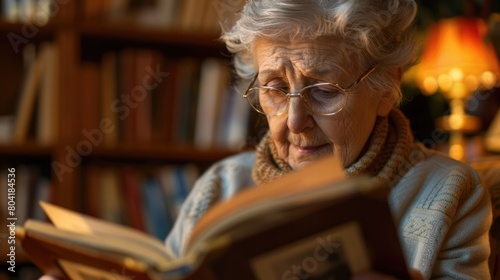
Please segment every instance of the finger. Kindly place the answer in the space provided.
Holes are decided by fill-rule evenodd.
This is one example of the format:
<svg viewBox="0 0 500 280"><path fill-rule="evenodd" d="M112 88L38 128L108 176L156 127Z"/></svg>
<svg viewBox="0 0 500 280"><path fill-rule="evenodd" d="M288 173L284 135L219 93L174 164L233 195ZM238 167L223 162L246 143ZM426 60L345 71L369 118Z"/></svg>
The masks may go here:
<svg viewBox="0 0 500 280"><path fill-rule="evenodd" d="M424 280L424 278L422 274L417 270L413 269L410 269L410 276L412 280Z"/></svg>
<svg viewBox="0 0 500 280"><path fill-rule="evenodd" d="M48 275L43 275L43 276L38 279L40 280L58 280L58 279Z"/></svg>

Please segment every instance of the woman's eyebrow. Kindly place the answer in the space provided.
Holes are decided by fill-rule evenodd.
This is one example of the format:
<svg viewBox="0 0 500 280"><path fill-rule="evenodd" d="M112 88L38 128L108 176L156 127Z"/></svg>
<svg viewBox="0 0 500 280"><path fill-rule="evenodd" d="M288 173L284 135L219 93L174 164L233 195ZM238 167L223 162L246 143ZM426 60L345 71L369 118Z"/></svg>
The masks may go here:
<svg viewBox="0 0 500 280"><path fill-rule="evenodd" d="M265 69L263 70L258 72L258 76L260 77L264 77L273 76L281 75L282 71L281 71L274 69Z"/></svg>
<svg viewBox="0 0 500 280"><path fill-rule="evenodd" d="M306 74L305 72L305 77L318 81L335 82L339 82L339 77L342 73L341 69L326 67L322 67L321 66L308 69ZM279 69L274 69L270 68L268 69L264 69L258 72L257 80L262 82L275 77L287 77L283 70Z"/></svg>

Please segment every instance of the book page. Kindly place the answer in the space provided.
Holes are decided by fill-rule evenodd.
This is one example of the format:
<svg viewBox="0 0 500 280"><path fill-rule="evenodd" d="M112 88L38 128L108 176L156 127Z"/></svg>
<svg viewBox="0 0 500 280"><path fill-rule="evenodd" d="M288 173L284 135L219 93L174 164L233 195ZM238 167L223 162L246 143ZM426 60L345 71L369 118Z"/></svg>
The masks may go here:
<svg viewBox="0 0 500 280"><path fill-rule="evenodd" d="M135 243L140 244L158 252L166 256L165 246L163 242L145 233L135 229L112 223L69 210L46 202L40 201L40 205L50 220L57 229L83 234L97 236L101 235L105 236L109 236Z"/></svg>
<svg viewBox="0 0 500 280"><path fill-rule="evenodd" d="M96 259L124 263L125 259L129 259L141 263L147 264L148 266L159 267L167 265L170 261L164 250L160 250L156 247L145 246L140 242L124 239L117 238L110 235L100 235L100 236L84 234L57 229L53 225L35 220L28 220L24 225L25 239L35 240L47 247L47 243L56 248L54 252L63 253L67 255L70 253L72 257L77 257L80 255L91 255ZM31 249L38 250L33 245Z"/></svg>

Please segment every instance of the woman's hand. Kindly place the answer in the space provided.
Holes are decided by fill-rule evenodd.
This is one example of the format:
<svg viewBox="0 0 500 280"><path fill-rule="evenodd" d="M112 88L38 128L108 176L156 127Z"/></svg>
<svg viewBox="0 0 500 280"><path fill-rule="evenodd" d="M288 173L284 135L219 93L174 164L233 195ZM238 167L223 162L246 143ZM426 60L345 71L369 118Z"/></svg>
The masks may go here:
<svg viewBox="0 0 500 280"><path fill-rule="evenodd" d="M375 272L368 272L364 273L358 274L353 277L353 280L398 280L395 277ZM410 269L410 274L411 280L424 280L422 274L418 271L414 269Z"/></svg>
<svg viewBox="0 0 500 280"><path fill-rule="evenodd" d="M55 278L51 276L47 275L44 275L37 280L60 280L57 278Z"/></svg>

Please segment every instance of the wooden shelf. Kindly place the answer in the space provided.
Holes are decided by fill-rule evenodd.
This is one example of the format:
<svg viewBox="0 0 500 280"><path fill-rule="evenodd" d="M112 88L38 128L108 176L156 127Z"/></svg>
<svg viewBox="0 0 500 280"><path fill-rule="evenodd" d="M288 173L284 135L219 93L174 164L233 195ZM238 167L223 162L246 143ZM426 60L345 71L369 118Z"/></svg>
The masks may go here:
<svg viewBox="0 0 500 280"><path fill-rule="evenodd" d="M62 25L55 22L51 22L46 25L42 26L38 26L30 23L14 22L10 22L0 19L0 33L3 37L12 32L17 34L21 36L30 37L28 39L32 39L41 40L46 39L48 35L52 35L57 28L62 27Z"/></svg>
<svg viewBox="0 0 500 280"><path fill-rule="evenodd" d="M83 129L94 129L99 121L105 117L101 105L113 105L112 112L117 114L114 101L119 100L119 106L126 104L132 109L137 108L124 101L124 92L131 92L140 81L144 84L144 67L153 61L171 73L169 84L164 84L158 91L168 92L181 89L184 83L198 83L200 69L205 59L214 57L228 60L230 56L224 45L219 40L219 32L184 31L167 28L136 25L134 21L109 22L102 19L91 19L85 16L83 1L70 0L59 6L48 24L43 26L20 22L9 22L0 17L0 45L3 55L0 60L4 70L2 82L10 86L3 86L13 98L4 97L5 108L1 115L16 114L17 101L28 74L35 68L27 67L21 50L27 45L33 43L37 46L37 55L43 55L41 45L46 42L53 46L58 58L51 65L55 72L49 78L55 78L54 86L58 93L53 102L53 111L42 111L43 107L33 107L31 122L49 112L57 112L57 129L53 145L43 146L34 141L21 144L0 144L0 167L26 167L30 180L29 191L35 190L36 179L50 180L50 186L48 200L63 207L82 212L99 202L101 193L97 192L89 195L91 189L102 184L101 168L118 169L110 173L119 173L125 167L133 169L145 176L163 167L174 170L181 175L186 164L194 165L200 173L215 162L240 152L236 150L220 149L201 150L189 145L194 141L185 139L182 146L166 144L158 139L168 139L171 132L167 131L151 145L136 143L134 137L117 134L124 143L108 147L98 144L90 147L84 145ZM179 96L171 94L154 100L161 105L185 107ZM133 132L142 120L137 109L127 122L122 119L115 125L131 125ZM109 80L116 88L107 90L112 101L102 98L101 91L108 75L116 80ZM163 106L150 108L151 116L159 117L167 129L170 115L157 113ZM31 261L18 245L15 262L28 266ZM114 53L114 63L104 64L105 53ZM30 125L30 137L37 132L36 124ZM20 41L12 43L11 32ZM194 65L181 65L185 59ZM48 68L44 68L42 74L45 79ZM38 96L42 96L41 86L37 86L39 91ZM49 62L41 59L41 66ZM188 166L185 175L191 170ZM112 89L116 95L110 95ZM5 255L0 260L6 261ZM142 106L141 110L149 110Z"/></svg>
<svg viewBox="0 0 500 280"><path fill-rule="evenodd" d="M4 86L13 97L2 101L6 103L3 115L15 114L18 94L27 74L31 68L24 68L22 53L14 53L15 45L7 35L11 32L20 36L19 51L29 43L40 44L48 41L57 52L57 60L53 65L58 93L53 108L57 114L55 145L43 146L33 142L23 144L0 144L0 167L27 165L51 181L51 202L78 211L86 208L89 203L95 203L99 197L84 197L90 184L86 174L102 166L122 168L125 164L141 171L159 166L193 164L201 171L214 163L239 151L223 149L200 150L191 146L169 145L159 141L151 145L136 144L134 136L127 140L127 135L117 135L125 143L115 146L93 145L87 155L75 155L75 150L88 148L80 144L87 138L82 138L83 129L94 129L99 121L104 117L101 103L113 105L112 112L118 114L114 101L119 100L118 106L127 105L134 109L124 98L123 94L131 92L139 82L144 83L145 74L142 67L151 60L171 74L169 84L165 84L157 91L170 92L183 90L184 84L198 84L202 64L206 59L215 57L228 60L230 56L224 45L218 40L220 33L214 32L183 31L166 28L136 25L134 21L113 22L86 17L82 9L82 1L71 0L60 7L46 26L34 26L29 23L12 23L0 18L0 47L4 50L1 59L4 72L2 81L11 87ZM178 106L182 110L184 104L179 96L172 94L153 100L168 108ZM167 129L171 129L169 115L157 113L163 106L148 109L142 105L140 110L151 110L151 116L159 117ZM116 80L109 80L116 88L106 90L112 100L103 100L101 92L107 74ZM136 129L140 114L148 114L138 110L129 118L137 118L126 122L121 118L116 126L126 125ZM114 53L115 62L104 65L105 53ZM34 107L31 122L44 113L40 107ZM30 129L31 136L38 130L35 124ZM194 141L185 139L185 145L189 145ZM41 48L37 48L37 55L42 55ZM183 65L184 59L193 65ZM164 131L169 135L176 132ZM110 95L112 89L117 95ZM112 67L103 70L104 66Z"/></svg>
<svg viewBox="0 0 500 280"><path fill-rule="evenodd" d="M233 151L221 149L215 149L201 150L186 146L178 147L167 147L163 146L143 147L139 145L137 146L127 146L112 148L97 148L90 154L82 159L85 161L123 162L132 163L144 162L153 163L172 163L179 164L195 162L198 164L209 164L236 153L238 151Z"/></svg>
<svg viewBox="0 0 500 280"><path fill-rule="evenodd" d="M84 22L81 26L82 35L89 37L94 37L98 38L105 37L110 40L143 41L153 43L155 42L167 44L180 44L201 47L212 47L219 48L222 44L217 41L219 34L215 33L211 34L203 34L191 32L183 32L176 30L167 29L159 27L141 27L134 24L101 22L97 21L98 22Z"/></svg>
<svg viewBox="0 0 500 280"><path fill-rule="evenodd" d="M225 51L224 45L218 41L219 33L206 34L191 32L185 32L157 27L142 27L135 25L123 23L119 23L101 22L97 21L95 22L85 22L80 25L80 30L83 40L86 44L106 46L107 48L112 47L122 47L125 45L128 47L138 47L145 46L149 48L156 47L164 49L175 48L176 53L181 50L183 53L192 55L198 53L202 48L204 56L208 54L212 55L221 56L221 53Z"/></svg>
<svg viewBox="0 0 500 280"><path fill-rule="evenodd" d="M5 159L17 161L22 161L27 159L30 161L48 161L52 158L54 151L53 147L47 146L42 146L32 143L27 143L24 144L0 145L0 155Z"/></svg>

